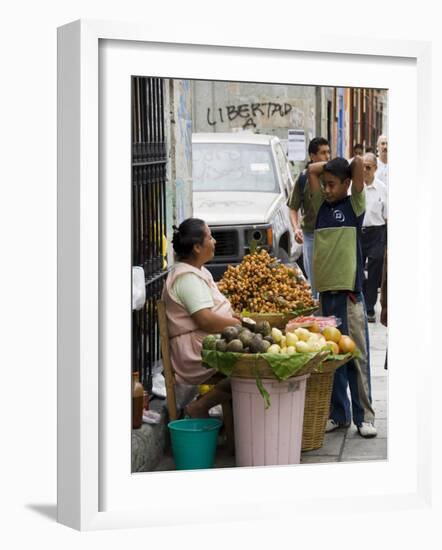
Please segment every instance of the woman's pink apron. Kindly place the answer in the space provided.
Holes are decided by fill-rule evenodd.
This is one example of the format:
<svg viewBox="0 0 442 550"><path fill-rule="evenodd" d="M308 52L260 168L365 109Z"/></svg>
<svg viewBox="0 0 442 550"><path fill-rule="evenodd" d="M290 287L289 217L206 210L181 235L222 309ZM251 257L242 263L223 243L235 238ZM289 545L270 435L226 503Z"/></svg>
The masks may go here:
<svg viewBox="0 0 442 550"><path fill-rule="evenodd" d="M233 316L233 311L229 301L218 289L210 272L204 267L199 269L185 263L179 263L169 273L162 294L162 299L165 303L170 341L171 362L176 374L177 383L194 384L201 384L208 380L216 371L215 369L208 369L203 366L201 358L202 341L210 333L200 330L184 307L176 301L171 291L177 277L190 272L194 273L206 282L210 289L214 303L212 311L223 316Z"/></svg>

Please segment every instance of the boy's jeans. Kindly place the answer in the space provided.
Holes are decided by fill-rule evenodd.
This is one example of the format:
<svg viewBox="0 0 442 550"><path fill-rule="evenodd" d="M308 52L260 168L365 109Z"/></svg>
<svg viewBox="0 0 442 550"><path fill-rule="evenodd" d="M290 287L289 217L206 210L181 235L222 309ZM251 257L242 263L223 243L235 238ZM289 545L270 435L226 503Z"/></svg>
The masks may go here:
<svg viewBox="0 0 442 550"><path fill-rule="evenodd" d="M325 316L334 315L340 319L342 324L338 328L344 334L348 334L355 342L362 355L361 359L353 359L335 371L331 402L330 418L340 424L350 423L353 415L353 421L356 426L360 426L362 422L373 422L375 414L372 407L370 371L369 339L365 305L362 293L334 292L321 292L320 297L321 312ZM349 386L351 398L351 411L350 402L347 393L347 386Z"/></svg>

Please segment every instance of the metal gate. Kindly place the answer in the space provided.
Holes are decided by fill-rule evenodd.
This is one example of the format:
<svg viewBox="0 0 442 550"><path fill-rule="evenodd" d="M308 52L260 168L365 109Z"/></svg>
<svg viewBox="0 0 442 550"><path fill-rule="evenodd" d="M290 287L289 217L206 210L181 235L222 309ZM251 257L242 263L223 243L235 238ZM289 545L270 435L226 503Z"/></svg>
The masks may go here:
<svg viewBox="0 0 442 550"><path fill-rule="evenodd" d="M144 77L132 77L132 265L143 267L145 274L146 302L142 310L133 312L132 321L132 370L139 372L140 379L145 389L150 395L152 387L152 370L160 360L160 351L156 304L156 300L160 298L167 271L165 270L166 204L165 190L166 182L166 154L164 108L164 79Z"/></svg>

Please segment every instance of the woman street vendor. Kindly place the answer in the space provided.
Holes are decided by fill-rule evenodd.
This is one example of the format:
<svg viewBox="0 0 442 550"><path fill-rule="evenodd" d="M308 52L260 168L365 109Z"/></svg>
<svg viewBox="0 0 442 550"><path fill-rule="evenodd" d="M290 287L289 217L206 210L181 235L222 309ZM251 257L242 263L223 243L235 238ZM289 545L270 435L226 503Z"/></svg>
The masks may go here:
<svg viewBox="0 0 442 550"><path fill-rule="evenodd" d="M239 316L235 315L229 302L218 289L210 272L203 265L213 259L216 243L207 224L202 219L190 218L183 221L178 228L173 226L174 230L172 242L175 253L176 261L168 275L162 295L162 299L165 303L170 341L171 362L176 374L177 383L197 385L207 382L217 371L203 366L201 359L202 341L209 334L221 333L225 327L240 324ZM191 417L207 417L210 408L231 399L230 381L224 377L214 386L213 390L187 405L184 413Z"/></svg>

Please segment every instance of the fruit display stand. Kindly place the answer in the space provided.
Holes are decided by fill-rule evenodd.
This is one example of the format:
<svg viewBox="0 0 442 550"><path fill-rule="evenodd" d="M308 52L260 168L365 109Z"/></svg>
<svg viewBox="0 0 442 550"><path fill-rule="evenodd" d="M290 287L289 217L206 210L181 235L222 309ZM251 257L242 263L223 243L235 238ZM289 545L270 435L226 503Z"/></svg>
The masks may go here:
<svg viewBox="0 0 442 550"><path fill-rule="evenodd" d="M304 415L301 451L310 451L321 447L324 441L326 424L329 417L331 395L332 391L334 376L336 369L348 362L352 358L353 354L347 354L335 359L326 360L311 372L307 382L304 411Z"/></svg>
<svg viewBox="0 0 442 550"><path fill-rule="evenodd" d="M210 358L210 366L214 366L217 357L221 364L227 355L233 356L230 365L224 372L231 377L235 440L236 466L253 466L299 464L300 460L303 425L306 384L311 372L318 368L327 355L327 352L301 354L281 361L281 365L269 364L269 354L225 354L218 352L203 352L203 357ZM290 374L284 366L296 364L296 370Z"/></svg>

